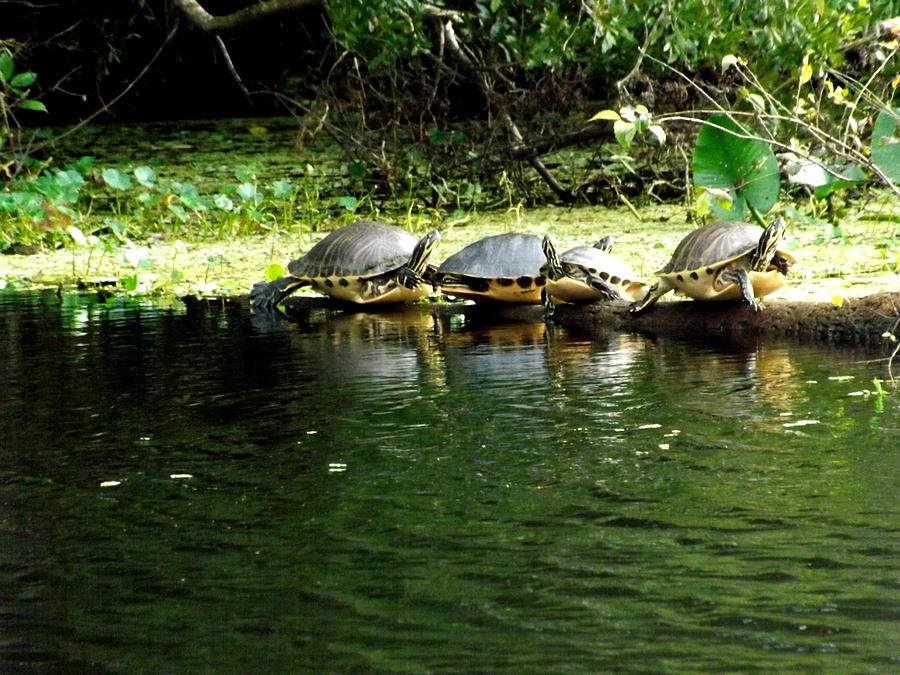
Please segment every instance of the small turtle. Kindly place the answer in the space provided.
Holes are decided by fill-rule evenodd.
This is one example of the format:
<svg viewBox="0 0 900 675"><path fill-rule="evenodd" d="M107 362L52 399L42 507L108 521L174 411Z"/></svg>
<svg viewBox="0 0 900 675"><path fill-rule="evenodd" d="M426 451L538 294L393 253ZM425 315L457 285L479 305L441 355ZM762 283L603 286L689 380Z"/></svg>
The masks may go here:
<svg viewBox="0 0 900 675"><path fill-rule="evenodd" d="M579 246L568 250L560 256L549 235L544 237L542 246L547 263L540 270L547 279L546 292L548 297L571 303L588 302L599 300L621 300L632 302L641 299L646 291L646 284L636 279L636 274L618 258L610 253L613 240L608 234L592 246Z"/></svg>
<svg viewBox="0 0 900 675"><path fill-rule="evenodd" d="M790 268L795 261L794 256L779 248L786 229L785 219L779 218L766 228L739 221L718 221L694 230L682 239L668 264L657 273L661 278L651 287L643 298L631 305L630 312L641 312L657 301L660 297L672 289L696 300L743 300L758 312L763 306L756 298L770 294L783 286Z"/></svg>
<svg viewBox="0 0 900 675"><path fill-rule="evenodd" d="M435 230L419 239L400 228L370 220L361 220L334 230L318 242L304 255L288 264L289 275L271 282L260 282L254 285L250 295L252 307L263 309L273 307L298 288L308 285L319 292L339 300L360 304L403 302L413 301L429 294L434 288L422 278L428 266L428 258L441 236Z"/></svg>
<svg viewBox="0 0 900 675"><path fill-rule="evenodd" d="M541 247L541 238L536 235L510 233L486 237L467 246L447 259L439 266L435 276L435 284L445 294L479 301L486 300L514 303L539 304L546 279L540 274L540 269L545 260Z"/></svg>

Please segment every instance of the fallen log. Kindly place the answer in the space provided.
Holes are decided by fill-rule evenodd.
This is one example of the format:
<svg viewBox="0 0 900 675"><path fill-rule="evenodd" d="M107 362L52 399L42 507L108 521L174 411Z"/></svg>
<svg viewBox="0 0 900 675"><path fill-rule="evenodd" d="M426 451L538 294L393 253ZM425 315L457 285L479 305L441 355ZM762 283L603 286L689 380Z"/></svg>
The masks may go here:
<svg viewBox="0 0 900 675"><path fill-rule="evenodd" d="M646 334L684 338L741 341L748 339L791 338L829 343L873 347L883 344L889 353L894 351L898 344L885 335L890 334L900 338L900 292L882 292L863 297L846 299L840 307L830 303L802 301L769 301L762 311L757 312L741 302L662 301L638 316L628 313L628 304L604 302L582 305L557 305L551 321L567 328L590 331L600 330L633 331ZM545 309L538 305L476 305L454 302L431 303L423 302L408 308L438 316L465 314L474 322L543 322ZM302 320L315 310L329 310L376 313L396 311L396 307L348 305L326 297L292 296L284 301L285 313L294 320Z"/></svg>
<svg viewBox="0 0 900 675"><path fill-rule="evenodd" d="M720 338L763 337L791 337L845 344L872 345L886 341L885 333L897 334L900 323L900 292L884 292L862 297L846 299L840 307L830 303L787 301L771 301L758 313L742 302L697 302L692 300L661 302L639 315L630 314L625 303L595 303L587 305L559 305L556 309L552 320L568 328L622 330L679 337Z"/></svg>

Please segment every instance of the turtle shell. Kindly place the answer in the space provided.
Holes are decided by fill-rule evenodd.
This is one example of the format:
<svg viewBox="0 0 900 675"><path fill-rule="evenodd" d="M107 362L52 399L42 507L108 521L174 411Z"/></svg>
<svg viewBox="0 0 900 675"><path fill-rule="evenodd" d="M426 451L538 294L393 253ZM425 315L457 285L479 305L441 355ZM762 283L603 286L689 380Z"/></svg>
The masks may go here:
<svg viewBox="0 0 900 675"><path fill-rule="evenodd" d="M540 303L541 291L546 281L539 271L545 261L541 246L541 238L536 235L509 233L484 238L470 244L444 261L437 269L436 282L446 294L470 299L520 303Z"/></svg>
<svg viewBox="0 0 900 675"><path fill-rule="evenodd" d="M490 236L474 242L448 258L438 267L438 274L449 273L465 274L469 276L486 278L499 277L515 277L527 274L533 275L538 271L545 261L541 246L541 238L536 235L510 233Z"/></svg>
<svg viewBox="0 0 900 675"><path fill-rule="evenodd" d="M268 310L275 306L296 289L307 285L319 292L343 301L361 304L405 302L419 299L432 292L432 284L424 277L430 277L433 266L429 266L428 257L440 237L437 231L431 232L420 240L400 228L369 220L362 220L333 231L315 245L303 256L287 264L289 275L270 282L260 282L254 285L250 293L251 306L260 310Z"/></svg>
<svg viewBox="0 0 900 675"><path fill-rule="evenodd" d="M362 220L334 230L316 244L304 255L288 264L288 273L299 279L324 281L329 278L372 277L401 267L408 261L418 241L416 237L401 228L370 220Z"/></svg>
<svg viewBox="0 0 900 675"><path fill-rule="evenodd" d="M598 299L604 295L582 281L594 276L616 290L621 299L628 301L640 299L646 291L645 284L637 279L637 275L621 259L605 250L589 246L578 246L564 252L560 257L560 262L567 276L566 280L560 280L555 283L550 283L552 295L571 302Z"/></svg>
<svg viewBox="0 0 900 675"><path fill-rule="evenodd" d="M741 221L716 221L693 231L684 237L675 250L669 262L657 274L664 275L679 272L700 270L708 267L714 270L753 252L764 231L762 227Z"/></svg>
<svg viewBox="0 0 900 675"><path fill-rule="evenodd" d="M685 236L676 248L669 262L657 273L679 292L698 300L725 300L741 298L741 289L736 283L720 288L716 287L717 272L730 265L748 265L750 258L765 230L757 225L739 221L717 221L697 229ZM771 266L768 270L749 272L755 296L761 297L781 288L785 282L785 276ZM791 254L779 248L776 253L792 264L795 260Z"/></svg>

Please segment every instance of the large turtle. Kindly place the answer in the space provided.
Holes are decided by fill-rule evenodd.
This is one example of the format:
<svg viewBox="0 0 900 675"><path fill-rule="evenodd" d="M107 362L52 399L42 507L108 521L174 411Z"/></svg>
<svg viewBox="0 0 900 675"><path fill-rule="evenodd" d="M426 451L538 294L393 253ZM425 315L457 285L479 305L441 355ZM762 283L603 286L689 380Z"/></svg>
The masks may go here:
<svg viewBox="0 0 900 675"><path fill-rule="evenodd" d="M435 284L444 294L480 301L486 300L513 303L539 304L546 279L540 274L540 269L545 260L541 247L541 238L536 235L510 233L490 236L470 244L444 261L439 267L435 275Z"/></svg>
<svg viewBox="0 0 900 675"><path fill-rule="evenodd" d="M786 228L785 219L779 218L766 228L739 221L718 221L694 230L682 239L667 265L656 273L661 277L648 291L645 296L630 307L630 312L642 312L672 289L696 300L743 300L755 310L762 310L762 304L756 299L780 289L784 284L791 265L795 262L794 256L779 248Z"/></svg>
<svg viewBox="0 0 900 675"><path fill-rule="evenodd" d="M608 234L592 246L577 246L559 255L551 238L547 234L542 243L546 263L540 270L547 280L546 291L548 301L554 298L564 302L576 303L600 300L620 300L631 302L641 299L646 291L646 284L636 279L637 275L623 262L611 253L613 239Z"/></svg>
<svg viewBox="0 0 900 675"><path fill-rule="evenodd" d="M250 295L251 303L255 308L269 308L275 306L296 289L307 285L319 292L340 300L361 304L403 302L416 300L432 292L432 287L424 278L430 254L441 237L436 230L419 239L400 228L370 220L361 220L334 230L313 246L306 254L288 264L289 275L271 282L260 282L254 285Z"/></svg>

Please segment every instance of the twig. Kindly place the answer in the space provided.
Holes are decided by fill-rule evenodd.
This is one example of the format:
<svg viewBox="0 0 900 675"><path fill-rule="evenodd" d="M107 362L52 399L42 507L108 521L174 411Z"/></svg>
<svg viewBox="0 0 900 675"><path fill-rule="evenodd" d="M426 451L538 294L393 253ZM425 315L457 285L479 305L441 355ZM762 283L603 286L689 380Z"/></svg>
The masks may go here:
<svg viewBox="0 0 900 675"><path fill-rule="evenodd" d="M252 103L249 90L247 89L235 67L225 44L220 35L216 34L215 39L225 60L227 67L236 83L247 98Z"/></svg>
<svg viewBox="0 0 900 675"><path fill-rule="evenodd" d="M664 8L657 16L649 31L646 33L643 45L638 50L638 56L631 70L623 77L614 83L617 91L620 96L623 89L627 84L636 74L640 69L644 56L647 55L647 49L651 43L656 38L657 28L659 27L663 17L666 16L668 8Z"/></svg>
<svg viewBox="0 0 900 675"><path fill-rule="evenodd" d="M900 196L900 188L876 165L872 161L849 144L817 127L806 122L793 115L757 114L762 119L784 122L797 126L805 130L821 143L843 157L873 173L883 185L896 194ZM658 121L683 121L715 127L736 137L760 141L794 154L816 164L834 177L840 179L847 179L799 148L790 146L771 138L764 138L751 134L743 135L694 117L664 114L657 117ZM647 54L647 58L683 79L710 101L718 112L737 122L736 117L742 114L726 109L716 101L701 87L683 73L651 55ZM769 94L749 69L739 69L739 72L764 94L774 108L789 112L784 106ZM891 56L897 52L896 48Z"/></svg>
<svg viewBox="0 0 900 675"><path fill-rule="evenodd" d="M340 128L321 118L319 121L319 127L324 129L339 145L346 145L348 142L363 150L369 151L364 143L349 134L344 133ZM289 97L276 91L265 89L267 90L253 91L249 92L251 96L262 95L269 95L274 97L281 102L287 105L295 107L307 115L314 116L313 112L310 108L299 101Z"/></svg>
<svg viewBox="0 0 900 675"><path fill-rule="evenodd" d="M100 108L65 131L52 138L45 141L32 148L30 152L34 152L44 148L70 135L84 126L101 114L107 111L127 94L150 70L165 48L172 39L178 30L179 24L177 18L173 27L163 42L150 60L133 80L116 96L109 102L103 104Z"/></svg>
<svg viewBox="0 0 900 675"><path fill-rule="evenodd" d="M521 133L500 97L491 87L482 69L477 66L472 56L466 53L455 32L452 24L457 17L445 19L439 15L426 12L426 16L434 17L438 30L443 33L443 44L481 91L483 96L488 103L497 107L500 119L507 130L510 154L523 154L528 162L560 198L567 202L573 202L575 197L572 192L559 183L536 153L528 150Z"/></svg>
<svg viewBox="0 0 900 675"><path fill-rule="evenodd" d="M895 358L900 352L900 337L897 336L898 328L900 325L900 317L898 317L891 329L887 332L894 338L896 345L887 362L887 371L890 380L893 384L895 380L892 370L892 365Z"/></svg>

